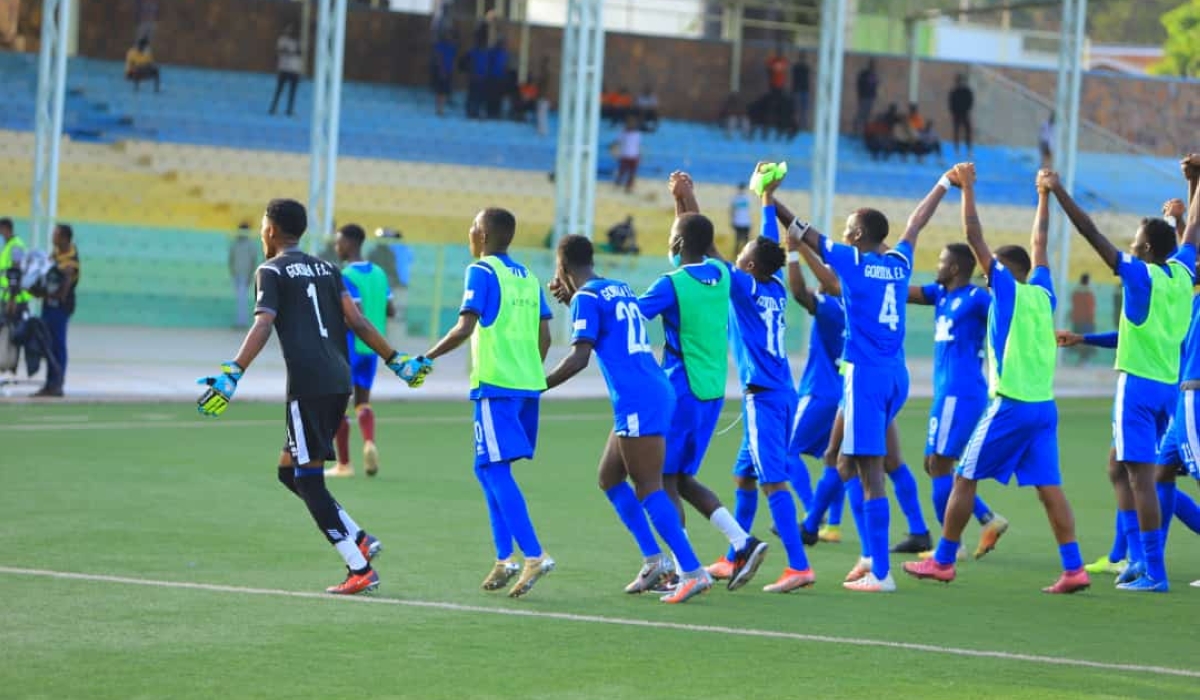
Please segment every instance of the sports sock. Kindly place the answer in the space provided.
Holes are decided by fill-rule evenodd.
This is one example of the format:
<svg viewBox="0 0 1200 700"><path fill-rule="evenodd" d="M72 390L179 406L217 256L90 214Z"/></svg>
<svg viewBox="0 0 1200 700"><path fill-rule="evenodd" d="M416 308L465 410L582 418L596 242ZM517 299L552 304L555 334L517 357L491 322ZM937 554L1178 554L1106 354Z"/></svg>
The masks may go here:
<svg viewBox="0 0 1200 700"><path fill-rule="evenodd" d="M507 528L527 559L542 557L543 551L530 518L524 497L519 487L513 478L510 464L506 462L495 462L484 467L484 475L492 493L495 497Z"/></svg>
<svg viewBox="0 0 1200 700"><path fill-rule="evenodd" d="M734 549L739 550L744 547L749 535L741 526L727 508L721 506L714 511L710 517L710 522L725 535Z"/></svg>
<svg viewBox="0 0 1200 700"><path fill-rule="evenodd" d="M816 487L811 508L807 510L803 528L809 532L818 532L821 524L821 519L832 507L833 503L844 500L845 487L836 468L832 466L826 465Z"/></svg>
<svg viewBox="0 0 1200 700"><path fill-rule="evenodd" d="M827 520L827 524L832 527L838 527L841 525L844 509L845 502L844 485L829 506Z"/></svg>
<svg viewBox="0 0 1200 700"><path fill-rule="evenodd" d="M957 559L957 553L962 543L949 540L944 536L939 540L934 553L934 558L936 562L943 565L954 564Z"/></svg>
<svg viewBox="0 0 1200 700"><path fill-rule="evenodd" d="M734 516L738 524L747 532L751 531L756 514L758 502L758 490L735 489L735 501ZM737 552L731 546L727 553L727 559L732 562Z"/></svg>
<svg viewBox="0 0 1200 700"><path fill-rule="evenodd" d="M806 513L812 508L814 495L811 479L805 463L800 456L789 456L787 461L789 482L793 490L803 506Z"/></svg>
<svg viewBox="0 0 1200 700"><path fill-rule="evenodd" d="M1077 542L1071 542L1059 546L1060 557L1064 571L1077 571L1083 567L1083 561L1079 546Z"/></svg>
<svg viewBox="0 0 1200 700"><path fill-rule="evenodd" d="M985 525L992 520L994 516L992 511L980 496L976 495L974 501L973 514L976 519L981 525Z"/></svg>
<svg viewBox="0 0 1200 700"><path fill-rule="evenodd" d="M1177 488L1175 482L1160 482L1156 484L1156 489L1160 505L1161 519L1161 529L1163 536L1163 546L1165 547L1167 537L1169 533L1169 527L1175 511L1175 502L1177 498Z"/></svg>
<svg viewBox="0 0 1200 700"><path fill-rule="evenodd" d="M1174 510L1174 515L1180 519L1186 526L1194 532L1200 534L1200 507L1187 492L1180 490L1176 491Z"/></svg>
<svg viewBox="0 0 1200 700"><path fill-rule="evenodd" d="M865 558L871 558L871 541L869 525L866 520L863 506L864 500L864 493L859 477L855 476L845 483L845 491L856 527L860 543L861 556Z"/></svg>
<svg viewBox="0 0 1200 700"><path fill-rule="evenodd" d="M681 575L693 572L700 568L700 564L684 531L676 508L664 490L658 490L645 497L642 501L642 505L658 533L672 552L678 563L679 571Z"/></svg>
<svg viewBox="0 0 1200 700"><path fill-rule="evenodd" d="M497 554L497 560L505 560L512 556L513 550L513 538L505 522L503 513L487 481L483 467L476 465L475 473L483 491L487 505L494 544Z"/></svg>
<svg viewBox="0 0 1200 700"><path fill-rule="evenodd" d="M339 515L336 503L326 487L322 468L298 468L294 471L297 490L304 501L314 521L330 543L334 545L352 572L361 573L368 568L366 560L358 549L351 534L346 531Z"/></svg>
<svg viewBox="0 0 1200 700"><path fill-rule="evenodd" d="M290 466L278 466L278 480L282 485L298 497L303 498L298 491L295 482L295 468Z"/></svg>
<svg viewBox="0 0 1200 700"><path fill-rule="evenodd" d="M789 568L800 571L808 570L809 565L799 531L795 503L789 490L783 489L772 493L768 497L768 504L781 541L784 546L787 557Z"/></svg>
<svg viewBox="0 0 1200 700"><path fill-rule="evenodd" d="M349 437L350 423L348 417L343 416L339 424L338 429L335 435L335 446L336 460L338 464L350 464L349 447Z"/></svg>
<svg viewBox="0 0 1200 700"><path fill-rule="evenodd" d="M369 404L361 404L356 408L358 425L364 441L374 442L375 438L375 415L373 410Z"/></svg>
<svg viewBox="0 0 1200 700"><path fill-rule="evenodd" d="M353 539L357 543L360 539L360 535L362 535L363 531L336 499L334 503L337 510L339 518L343 525L346 531Z"/></svg>
<svg viewBox="0 0 1200 700"><path fill-rule="evenodd" d="M929 531L924 520L919 501L917 485L913 476L907 465L903 464L889 474L893 484L896 499L902 510L907 521L909 533L913 535L927 535Z"/></svg>
<svg viewBox="0 0 1200 700"><path fill-rule="evenodd" d="M1120 562L1126 558L1128 549L1127 544L1127 540L1124 533L1120 511L1117 511L1115 516L1114 533L1114 539L1112 547L1108 556L1108 560L1113 563Z"/></svg>
<svg viewBox="0 0 1200 700"><path fill-rule="evenodd" d="M1119 511L1121 523L1121 530L1126 540L1128 557L1130 564L1145 562L1145 556L1139 534L1139 528L1136 510Z"/></svg>
<svg viewBox="0 0 1200 700"><path fill-rule="evenodd" d="M661 555L661 550L634 490L628 482L623 481L604 492L623 523L633 536L644 558Z"/></svg>
<svg viewBox="0 0 1200 700"><path fill-rule="evenodd" d="M1153 530L1140 532L1140 538L1145 554L1146 572L1149 577L1156 581L1166 581L1166 574L1163 548L1164 544L1163 532L1160 528Z"/></svg>
<svg viewBox="0 0 1200 700"><path fill-rule="evenodd" d="M937 476L932 478L932 500L935 513L939 525L943 524L947 505L953 486L953 475L948 475Z"/></svg>
<svg viewBox="0 0 1200 700"><path fill-rule="evenodd" d="M889 504L887 497L882 497L863 501L864 518L869 532L872 564L872 572L878 580L883 581L890 573L890 563L888 551L888 545L890 521Z"/></svg>

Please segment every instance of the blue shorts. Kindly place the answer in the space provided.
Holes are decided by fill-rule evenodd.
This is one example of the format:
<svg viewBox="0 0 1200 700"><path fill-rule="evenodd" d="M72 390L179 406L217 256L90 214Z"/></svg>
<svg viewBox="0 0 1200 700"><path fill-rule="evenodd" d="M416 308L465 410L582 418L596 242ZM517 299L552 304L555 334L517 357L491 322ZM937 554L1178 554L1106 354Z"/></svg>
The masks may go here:
<svg viewBox="0 0 1200 700"><path fill-rule="evenodd" d="M664 378L662 384L665 391L650 390L638 396L636 401L622 401L614 406L614 433L619 437L634 437L665 436L670 430L675 409L675 396L673 390Z"/></svg>
<svg viewBox="0 0 1200 700"><path fill-rule="evenodd" d="M972 480L993 479L1006 485L1015 473L1019 486L1053 486L1062 484L1058 460L1058 416L1055 401L1023 402L1001 397L993 398L975 429L957 469L959 475Z"/></svg>
<svg viewBox="0 0 1200 700"><path fill-rule="evenodd" d="M349 358L353 383L355 387L367 390L372 388L374 380L376 374L378 355L374 354L359 354L351 351Z"/></svg>
<svg viewBox="0 0 1200 700"><path fill-rule="evenodd" d="M717 426L724 403L724 398L708 400L699 400L691 392L679 393L666 443L666 454L663 473L693 475L697 474Z"/></svg>
<svg viewBox="0 0 1200 700"><path fill-rule="evenodd" d="M1158 449L1178 399L1177 385L1159 382L1121 372L1118 377L1112 415L1112 433L1117 462L1156 463Z"/></svg>
<svg viewBox="0 0 1200 700"><path fill-rule="evenodd" d="M957 459L961 457L981 417L988 407L988 400L985 394L977 396L935 396L931 408L927 436L925 454Z"/></svg>
<svg viewBox="0 0 1200 700"><path fill-rule="evenodd" d="M488 464L533 458L537 438L540 397L499 397L474 400L475 466L484 466Z"/></svg>
<svg viewBox="0 0 1200 700"><path fill-rule="evenodd" d="M883 456L887 454L886 441L886 428L899 413L907 398L909 387L908 369L902 364L882 367L844 363L844 434L841 453L848 456Z"/></svg>
<svg viewBox="0 0 1200 700"><path fill-rule="evenodd" d="M802 396L799 400L792 425L788 454L792 456L805 455L822 458L829 445L830 435L840 402L829 398L810 396Z"/></svg>
<svg viewBox="0 0 1200 700"><path fill-rule="evenodd" d="M783 390L767 390L756 393L746 393L743 398L743 441L733 471L734 475L740 477L754 477L762 484L782 483L788 481L788 431L796 405L796 398L794 392Z"/></svg>
<svg viewBox="0 0 1200 700"><path fill-rule="evenodd" d="M1200 453L1200 398L1197 391L1189 390L1180 393L1177 403L1176 412L1169 424L1159 449L1157 464L1164 466L1173 466L1179 468L1179 472L1190 474L1193 478L1200 479L1200 466L1197 462Z"/></svg>

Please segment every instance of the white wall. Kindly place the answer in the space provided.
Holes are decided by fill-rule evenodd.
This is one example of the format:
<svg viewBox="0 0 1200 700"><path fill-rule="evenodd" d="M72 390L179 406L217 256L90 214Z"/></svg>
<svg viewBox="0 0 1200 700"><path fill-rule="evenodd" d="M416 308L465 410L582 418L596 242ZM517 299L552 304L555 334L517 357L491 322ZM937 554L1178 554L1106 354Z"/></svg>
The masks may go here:
<svg viewBox="0 0 1200 700"><path fill-rule="evenodd" d="M1010 65L1023 67L1052 68L1057 65L1057 55L1058 37L1057 33L1009 30L970 24L961 24L949 18L942 18L934 23L932 50L933 56L940 59Z"/></svg>

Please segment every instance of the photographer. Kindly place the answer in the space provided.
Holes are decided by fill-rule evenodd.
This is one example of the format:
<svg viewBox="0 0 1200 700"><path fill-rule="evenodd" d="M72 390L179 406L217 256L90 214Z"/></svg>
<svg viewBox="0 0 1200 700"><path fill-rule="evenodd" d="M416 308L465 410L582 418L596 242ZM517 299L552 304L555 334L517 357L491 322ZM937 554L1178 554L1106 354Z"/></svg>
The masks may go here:
<svg viewBox="0 0 1200 700"><path fill-rule="evenodd" d="M0 251L0 301L3 309L4 321L10 323L21 315L31 299L31 294L21 290L21 267L24 260L26 249L25 243L15 234L12 220L6 217L0 219L0 240L4 244Z"/></svg>
<svg viewBox="0 0 1200 700"><path fill-rule="evenodd" d="M62 397L67 361L67 326L76 305L76 290L80 277L80 262L73 240L73 230L68 224L60 224L55 227L53 238L53 258L54 266L47 275L43 298L42 320L52 338L50 350L52 358L47 364L46 384L33 396L42 397Z"/></svg>

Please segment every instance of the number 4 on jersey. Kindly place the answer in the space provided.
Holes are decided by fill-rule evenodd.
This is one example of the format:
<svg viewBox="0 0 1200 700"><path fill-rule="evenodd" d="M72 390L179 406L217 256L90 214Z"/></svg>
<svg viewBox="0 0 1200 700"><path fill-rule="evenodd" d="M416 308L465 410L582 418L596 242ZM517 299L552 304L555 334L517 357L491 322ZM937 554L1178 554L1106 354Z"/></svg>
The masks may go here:
<svg viewBox="0 0 1200 700"><path fill-rule="evenodd" d="M896 293L894 284L888 284L885 289L884 295L878 318L879 323L883 325L887 325L892 331L896 331L900 320L897 305Z"/></svg>

